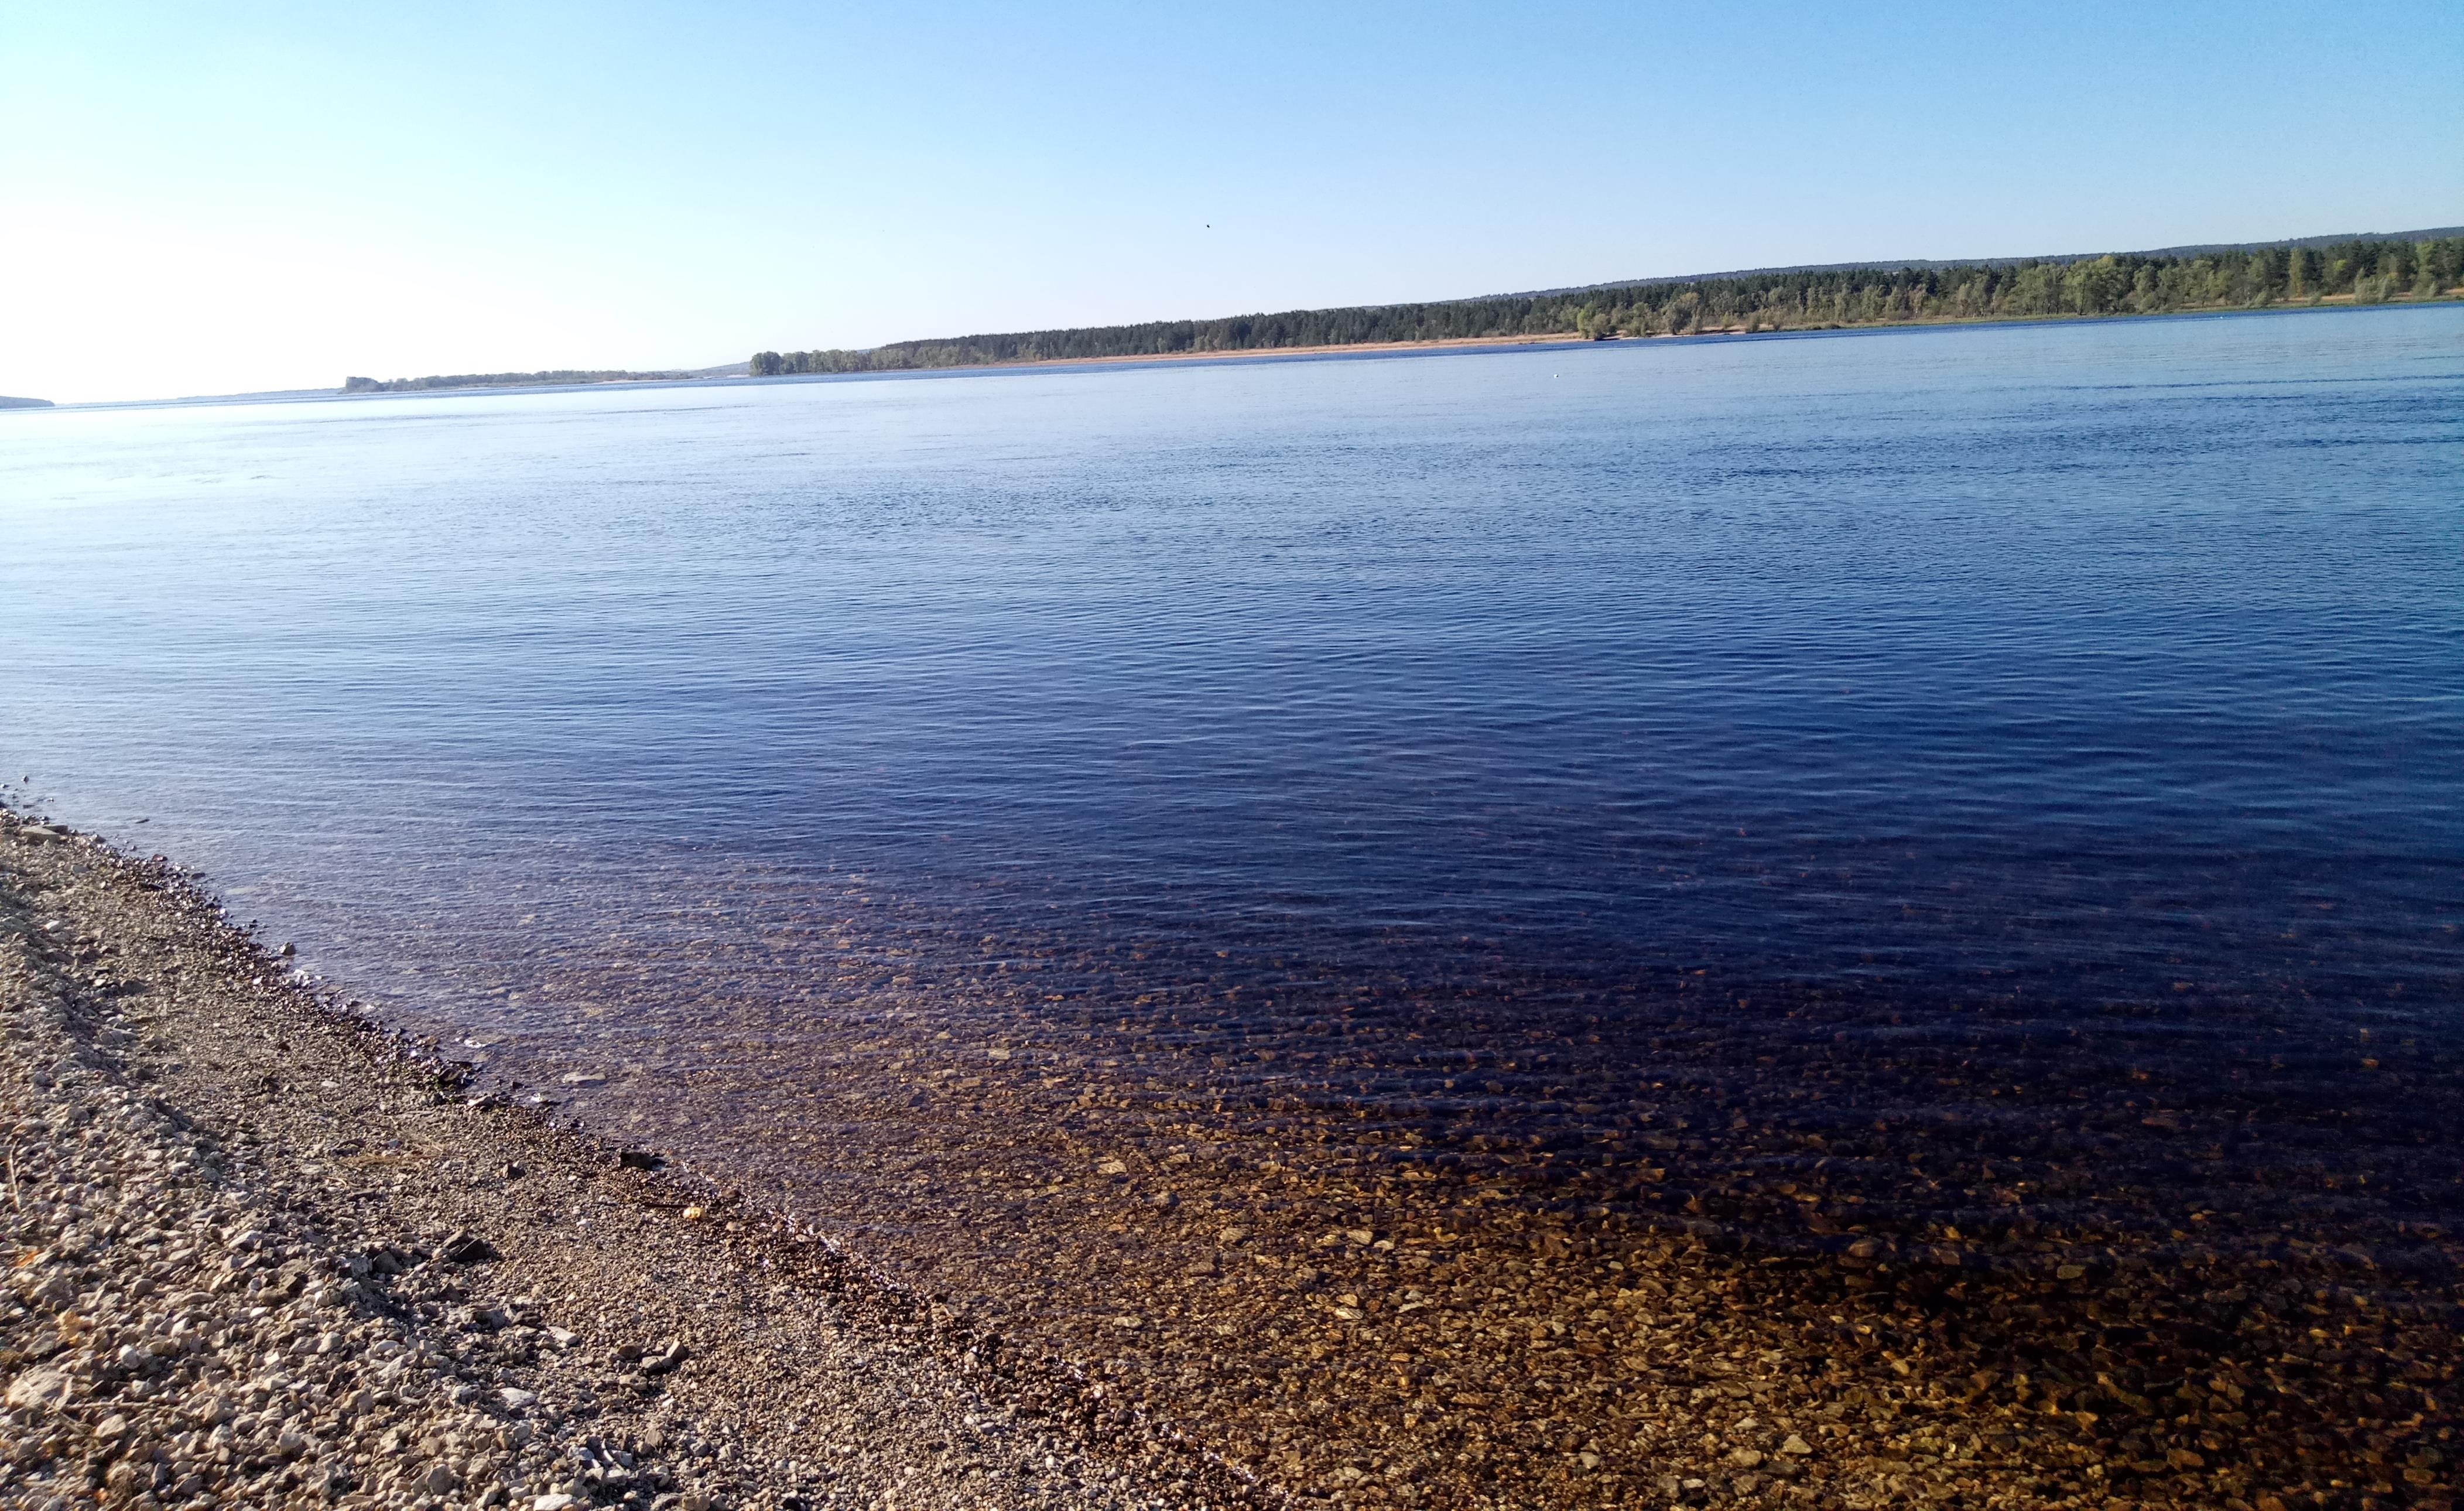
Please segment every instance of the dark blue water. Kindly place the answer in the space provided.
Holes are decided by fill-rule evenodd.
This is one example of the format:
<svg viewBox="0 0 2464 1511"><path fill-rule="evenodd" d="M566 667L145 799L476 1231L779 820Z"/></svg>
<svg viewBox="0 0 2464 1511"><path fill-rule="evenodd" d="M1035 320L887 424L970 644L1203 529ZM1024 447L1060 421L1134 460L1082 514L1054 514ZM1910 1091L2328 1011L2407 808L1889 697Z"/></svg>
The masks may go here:
<svg viewBox="0 0 2464 1511"><path fill-rule="evenodd" d="M0 439L1 758L70 815L196 858L330 966L383 979L438 929L458 961L432 1010L469 1012L470 959L518 885L577 929L730 892L713 878L759 868L791 922L799 875L860 872L876 904L982 935L1100 933L1157 948L1173 983L1193 960L1307 961L1312 980L1367 961L1407 982L1522 972L1609 981L1704 967L1740 979L1886 984L1928 993L2005 977L2054 1002L2198 990L2453 1002L2464 913L2464 312L2446 309L1881 334L1357 361L9 416ZM1131 993L1155 985L1127 963L1069 989Z"/></svg>

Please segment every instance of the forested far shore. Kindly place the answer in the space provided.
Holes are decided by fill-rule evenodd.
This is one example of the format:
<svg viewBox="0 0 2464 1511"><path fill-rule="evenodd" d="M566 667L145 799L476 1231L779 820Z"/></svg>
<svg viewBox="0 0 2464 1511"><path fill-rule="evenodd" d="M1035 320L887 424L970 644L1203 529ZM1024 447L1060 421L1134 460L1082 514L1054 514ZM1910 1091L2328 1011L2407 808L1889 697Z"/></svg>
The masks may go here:
<svg viewBox="0 0 2464 1511"><path fill-rule="evenodd" d="M647 372L605 370L551 370L547 371L483 374L433 375L412 379L379 380L359 376L347 377L341 390L345 393L369 393L451 389L643 381L677 380L693 376L679 371Z"/></svg>
<svg viewBox="0 0 2464 1511"><path fill-rule="evenodd" d="M2287 245L2183 254L2128 254L1970 265L1782 271L1720 278L1648 281L1566 292L909 341L865 350L762 351L750 359L753 376L882 371L1038 362L1267 351L1289 348L1558 336L1580 339L1819 329L1951 321L2092 317L2341 302L2380 303L2449 297L2464 279L2464 235L2430 239L2361 238L2321 247Z"/></svg>

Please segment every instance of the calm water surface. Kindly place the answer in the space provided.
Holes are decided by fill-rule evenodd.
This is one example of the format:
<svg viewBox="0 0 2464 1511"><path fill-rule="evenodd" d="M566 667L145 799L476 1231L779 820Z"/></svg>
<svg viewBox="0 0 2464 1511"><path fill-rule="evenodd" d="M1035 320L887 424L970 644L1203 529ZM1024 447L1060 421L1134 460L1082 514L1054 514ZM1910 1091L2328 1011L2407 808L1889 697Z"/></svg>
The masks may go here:
<svg viewBox="0 0 2464 1511"><path fill-rule="evenodd" d="M2004 1020L2058 1024L2145 1002L2184 1043L2246 1032L2249 1013L2452 1033L2464 949L2464 309L2439 308L1256 364L0 415L0 759L60 816L205 866L236 906L362 993L538 1073L729 1061L782 1096L801 1083L768 1051L917 1001L1022 1027L1105 1020L1200 1053L1236 1043L1268 1082L1278 1037L1353 1030L1483 1040L1522 1015L1587 1025L1595 1068L1652 1075L1644 1029L1682 987L1742 1034L1812 1000L1998 1005ZM1508 1122L1548 1085L1490 1070L1479 1112Z"/></svg>
<svg viewBox="0 0 2464 1511"><path fill-rule="evenodd" d="M786 891L728 907L736 926L801 921L790 878L853 872L913 919L1289 958L1449 977L1533 962L1617 977L1681 967L1937 987L2010 971L2052 998L2165 990L2177 979L2369 997L2455 985L2464 742L2464 311L2439 310L1913 333L1358 361L8 416L0 437L0 631L11 650L0 747L61 813L194 856L332 967L385 980L433 944L486 960L509 907L601 922L704 903L754 866ZM477 1011L439 982L429 1008Z"/></svg>

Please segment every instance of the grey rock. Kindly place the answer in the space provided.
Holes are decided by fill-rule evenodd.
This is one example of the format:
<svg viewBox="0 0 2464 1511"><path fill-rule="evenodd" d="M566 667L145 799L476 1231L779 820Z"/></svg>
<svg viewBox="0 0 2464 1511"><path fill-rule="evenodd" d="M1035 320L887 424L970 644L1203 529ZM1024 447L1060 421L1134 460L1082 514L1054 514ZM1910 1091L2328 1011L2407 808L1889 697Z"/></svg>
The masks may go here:
<svg viewBox="0 0 2464 1511"><path fill-rule="evenodd" d="M442 1256L452 1262L466 1264L478 1263L495 1259L501 1256L496 1249L483 1238L467 1231L458 1231L446 1239L440 1250Z"/></svg>

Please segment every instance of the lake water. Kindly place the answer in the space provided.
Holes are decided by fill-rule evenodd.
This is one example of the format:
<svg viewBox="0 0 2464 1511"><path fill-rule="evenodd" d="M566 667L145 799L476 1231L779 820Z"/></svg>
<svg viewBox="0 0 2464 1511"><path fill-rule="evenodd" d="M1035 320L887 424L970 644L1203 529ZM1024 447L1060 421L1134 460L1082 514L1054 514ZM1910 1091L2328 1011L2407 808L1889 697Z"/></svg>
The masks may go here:
<svg viewBox="0 0 2464 1511"><path fill-rule="evenodd" d="M1731 1120L1839 1132L1938 1114L1994 1125L2010 1100L2053 1086L2139 1122L2233 1118L2312 1159L2452 1140L2464 874L2464 307L2436 307L1266 362L0 415L0 761L56 816L204 867L228 900L353 993L605 1126L775 1181L776 1196L1019 1317L1098 1318L1118 1303L1016 1278L1077 1238L1030 1221L999 1160L1038 1118L1080 1120L1035 1161L1217 1139L1249 1148L1248 1170L1367 1144L1520 1172L1507 1205L1648 1213L1655 1197L1617 1174L1645 1128L1705 1174L1668 1220L1771 1233L1777 1219L1715 1173L1765 1156L1699 1138ZM2452 1177L2409 1179L2399 1159L2355 1224L2455 1217ZM1877 1157L1864 1199L1933 1233L1956 1204ZM2357 1080L2356 1042L2418 1055L2407 1107ZM2127 1228L2183 1192L2156 1176L2097 1218ZM1002 1233L951 1279L948 1255L992 1212ZM1538 1171L1499 1152L1607 1150Z"/></svg>

